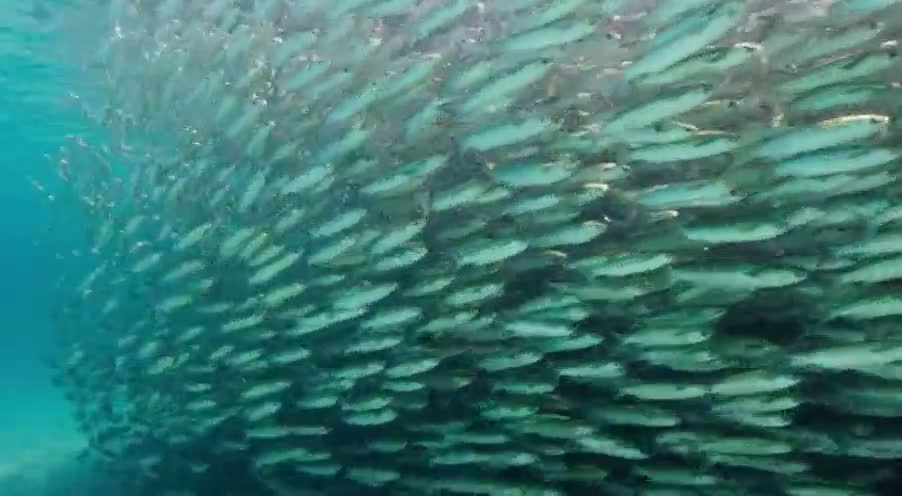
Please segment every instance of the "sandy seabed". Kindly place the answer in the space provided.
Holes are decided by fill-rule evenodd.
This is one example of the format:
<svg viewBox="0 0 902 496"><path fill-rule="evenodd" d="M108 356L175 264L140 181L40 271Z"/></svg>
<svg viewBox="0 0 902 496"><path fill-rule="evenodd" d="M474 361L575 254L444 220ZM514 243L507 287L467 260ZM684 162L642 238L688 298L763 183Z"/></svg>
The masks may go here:
<svg viewBox="0 0 902 496"><path fill-rule="evenodd" d="M33 448L12 454L8 453L0 456L0 496L116 496L110 493L106 482L101 480L81 462L76 459L85 446L81 439L63 439L43 443Z"/></svg>

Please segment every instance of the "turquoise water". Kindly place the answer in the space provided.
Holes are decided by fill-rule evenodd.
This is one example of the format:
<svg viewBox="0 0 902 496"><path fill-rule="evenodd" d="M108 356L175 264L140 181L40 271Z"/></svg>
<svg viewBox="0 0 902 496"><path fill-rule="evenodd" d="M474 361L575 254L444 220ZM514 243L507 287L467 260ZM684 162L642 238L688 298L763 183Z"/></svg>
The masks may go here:
<svg viewBox="0 0 902 496"><path fill-rule="evenodd" d="M49 223L47 201L32 190L24 179L24 173L42 162L41 151L46 144L29 139L28 133L40 130L33 127L26 130L13 126L0 181L3 212L9 212L5 220L0 260L3 276L0 280L0 328L2 332L0 339L0 482L6 476L22 475L40 477L47 465L68 459L83 443L75 428L70 409L59 390L52 386L49 368L43 360L52 345L52 322L50 317L54 280L62 265L43 231Z"/></svg>
<svg viewBox="0 0 902 496"><path fill-rule="evenodd" d="M52 153L62 144L63 134L79 116L60 104L59 91L66 83L59 78L61 68L42 63L33 50L40 49L42 28L11 5L20 2L6 2L0 9L0 84L4 88L0 96L0 126L3 130L3 156L0 160L0 207L4 213L0 249L0 403L0 495L22 490L18 494L53 494L50 488L44 485L45 474L55 472L69 463L85 443L75 426L70 406L51 382L51 371L44 360L53 344L51 311L57 277L72 261L61 255L78 239L71 232L49 233L54 204L47 196L54 193L53 167L44 154ZM31 185L32 178L48 188L42 193Z"/></svg>
<svg viewBox="0 0 902 496"><path fill-rule="evenodd" d="M111 0L78 4L39 0L0 6L1 243L0 265L0 496L120 495L223 494L221 487L247 483L227 494L296 494L707 495L872 495L894 482L893 464L902 456L898 389L902 374L898 273L855 272L869 262L837 256L874 236L900 233L898 155L859 158L861 149L899 148L896 25L902 25L902 1L880 22L859 22L840 13L875 19L882 0L797 1L784 14L777 0L702 0L686 15L677 0L567 0L585 10L557 13L521 5L564 6L551 0L472 1L413 0L414 12L397 11L390 0L301 0L224 0L208 10L189 0ZM786 414L737 416L733 395L784 399ZM718 48L661 43L655 32L693 44L685 29L706 25L710 16ZM855 82L813 102L798 95L832 78ZM122 473L141 490L106 487L95 461ZM326 82L301 90L322 57L334 57ZM853 153L831 171L833 143L821 136L840 137ZM805 36L855 61L835 70L833 54ZM564 31L533 30L565 15ZM885 305L854 306L874 295L890 295ZM552 204L523 209L546 192ZM57 164L71 157L66 185ZM821 159L786 164L798 154ZM72 403L52 383L60 377Z"/></svg>

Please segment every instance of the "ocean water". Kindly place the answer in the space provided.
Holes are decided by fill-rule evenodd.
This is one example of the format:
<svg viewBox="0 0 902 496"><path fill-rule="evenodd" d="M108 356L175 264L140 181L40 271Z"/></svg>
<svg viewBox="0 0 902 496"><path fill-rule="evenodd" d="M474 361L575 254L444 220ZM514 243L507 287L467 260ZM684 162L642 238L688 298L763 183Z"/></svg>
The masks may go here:
<svg viewBox="0 0 902 496"><path fill-rule="evenodd" d="M54 222L56 205L47 197L57 192L50 188L39 192L31 181L52 184L53 174L47 156L59 149L65 133L78 128L79 115L60 104L65 86L64 68L55 63L43 42L52 38L49 26L29 15L31 7L19 2L5 2L0 11L0 61L4 91L0 99L0 121L4 130L4 155L0 169L0 201L5 212L1 260L3 276L0 280L0 327L0 436L0 495L87 494L91 487L79 481L88 475L81 473L76 457L88 444L77 428L71 404L54 384L48 361L55 343L53 315L60 274L77 262L63 256L80 242L79 227Z"/></svg>
<svg viewBox="0 0 902 496"><path fill-rule="evenodd" d="M901 3L883 0L24 0L0 4L0 216L0 496L498 495L877 496L898 494L902 472L902 208Z"/></svg>

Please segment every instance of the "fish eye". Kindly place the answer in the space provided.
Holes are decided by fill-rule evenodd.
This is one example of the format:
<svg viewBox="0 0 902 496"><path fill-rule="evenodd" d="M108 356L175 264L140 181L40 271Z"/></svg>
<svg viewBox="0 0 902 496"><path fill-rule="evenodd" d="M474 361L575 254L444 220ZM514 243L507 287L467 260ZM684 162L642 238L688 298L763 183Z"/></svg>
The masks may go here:
<svg viewBox="0 0 902 496"><path fill-rule="evenodd" d="M738 106L738 101L736 100L730 100L727 105L731 108L734 108Z"/></svg>
<svg viewBox="0 0 902 496"><path fill-rule="evenodd" d="M543 64L547 64L551 63L551 59L549 58L543 58L542 61Z"/></svg>
<svg viewBox="0 0 902 496"><path fill-rule="evenodd" d="M615 39L613 33L609 32L608 31L605 35L606 39L611 40Z"/></svg>
<svg viewBox="0 0 902 496"><path fill-rule="evenodd" d="M890 58L894 58L898 56L898 51L894 49L888 51L888 55Z"/></svg>

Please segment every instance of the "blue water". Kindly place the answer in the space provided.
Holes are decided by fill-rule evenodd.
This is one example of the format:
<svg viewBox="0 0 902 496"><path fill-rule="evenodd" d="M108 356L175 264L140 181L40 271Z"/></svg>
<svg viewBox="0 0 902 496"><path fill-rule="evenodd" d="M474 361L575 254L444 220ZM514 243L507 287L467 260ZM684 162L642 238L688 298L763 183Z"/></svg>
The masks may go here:
<svg viewBox="0 0 902 496"><path fill-rule="evenodd" d="M34 56L39 40L29 18L20 16L14 5L23 3L6 1L0 9L0 114L3 153L0 159L0 211L3 218L0 243L0 494L56 494L44 480L47 475L70 469L71 461L85 443L77 430L70 410L60 391L51 384L51 372L44 359L53 346L53 328L51 310L55 296L54 289L60 274L78 264L78 260L65 254L79 242L77 232L50 231L53 200L48 197L61 189L52 164L43 154L54 153L63 143L63 135L78 118L77 109L63 104L57 92L66 84L62 73ZM43 192L31 185L32 178L45 188ZM74 485L67 494L80 494Z"/></svg>
<svg viewBox="0 0 902 496"><path fill-rule="evenodd" d="M0 496L139 496L135 493L110 486L81 457L88 442L78 430L70 404L53 384L53 371L48 363L56 344L56 334L62 326L53 313L58 307L58 286L72 288L74 281L97 265L87 254L92 243L86 242L73 195L79 188L66 187L55 166L62 148L77 148L71 137L84 138L90 147L128 143L127 138L113 143L83 113L83 107L101 114L108 110L103 100L82 106L79 100L92 99L89 93L98 81L79 80L83 68L66 66L68 59L60 55L60 47L78 40L77 16L71 16L66 30L54 25L54 10L72 0L0 0L0 123L2 151L0 155L0 237L0 438ZM243 473L214 461L205 494L214 494L227 484L232 491ZM781 335L789 334L782 320L752 320L724 325L729 332L746 324L763 335L766 328L779 329ZM452 416L454 406L468 399L433 402L444 410L439 416ZM583 390L574 386L561 396L564 410L579 410L566 405ZM339 485L328 487L318 487L330 494L356 494ZM89 336L95 331L87 324L68 328ZM73 176L90 177L90 171L77 169L78 161L73 159ZM153 481L142 494L159 495ZM865 432L874 425L853 426L852 433ZM231 379L227 369L213 384ZM335 435L336 444L351 444L349 439ZM639 380L654 375L654 370L641 372ZM476 405L461 411L476 414ZM53 38L67 32L66 41ZM396 494L394 487L381 494ZM616 330L614 339L621 339L622 333ZM545 96L552 96L550 83ZM79 50L69 45L70 53Z"/></svg>
<svg viewBox="0 0 902 496"><path fill-rule="evenodd" d="M2 244L0 290L0 428L0 480L7 474L19 471L41 472L41 459L48 460L66 457L81 443L66 402L51 384L50 371L42 359L52 345L52 327L50 315L55 273L61 266L43 230L48 225L49 213L46 200L30 188L24 178L25 169L41 164L42 145L29 140L25 129L12 127L12 136L5 147L7 152L0 179L0 207L5 214Z"/></svg>

